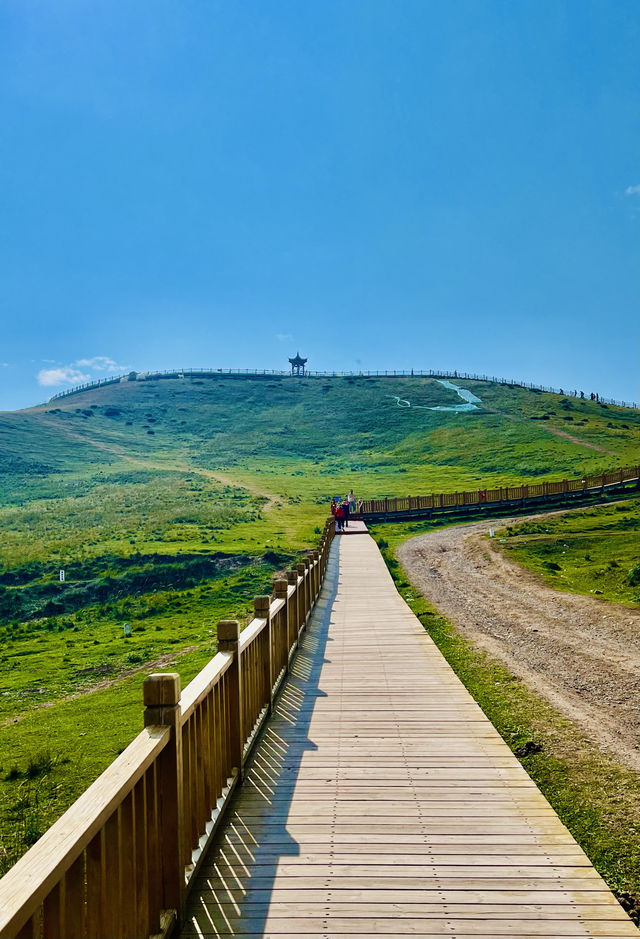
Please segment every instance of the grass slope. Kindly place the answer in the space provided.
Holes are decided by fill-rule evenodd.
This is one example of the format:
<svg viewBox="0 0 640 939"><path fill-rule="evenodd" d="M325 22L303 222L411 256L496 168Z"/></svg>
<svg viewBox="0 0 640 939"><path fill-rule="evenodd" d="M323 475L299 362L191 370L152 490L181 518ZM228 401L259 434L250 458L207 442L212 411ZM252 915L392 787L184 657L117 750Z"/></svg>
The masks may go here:
<svg viewBox="0 0 640 939"><path fill-rule="evenodd" d="M301 549L312 544L323 523L329 497L352 488L363 497L469 489L591 472L635 462L634 438L640 419L637 412L489 383L459 382L483 400L478 411L460 413L419 409L460 404L458 394L434 380L421 378L222 378L125 382L83 392L37 408L0 414L0 665L0 837L7 866L115 756L141 726L140 681L155 662L181 671L186 681L215 651L216 620L247 613L252 596L267 590L274 572L289 565ZM118 716L105 734L101 707ZM394 394L420 407L398 408ZM64 586L58 580L59 569L67 571ZM124 638L124 622L131 626L131 638Z"/></svg>

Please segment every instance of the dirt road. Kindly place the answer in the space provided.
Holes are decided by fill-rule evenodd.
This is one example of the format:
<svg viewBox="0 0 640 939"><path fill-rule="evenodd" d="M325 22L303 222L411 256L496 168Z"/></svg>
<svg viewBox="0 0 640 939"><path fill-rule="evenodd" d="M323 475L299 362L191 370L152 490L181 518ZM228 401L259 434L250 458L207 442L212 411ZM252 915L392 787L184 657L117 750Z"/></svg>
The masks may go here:
<svg viewBox="0 0 640 939"><path fill-rule="evenodd" d="M491 541L481 538L491 528L525 520L521 517L474 523L433 532L413 538L399 548L398 557L416 588L475 644L502 661L532 689L580 727L597 744L635 769L638 764L638 727L636 714L640 657L637 643L639 619L637 611L584 596L555 591L503 556Z"/></svg>

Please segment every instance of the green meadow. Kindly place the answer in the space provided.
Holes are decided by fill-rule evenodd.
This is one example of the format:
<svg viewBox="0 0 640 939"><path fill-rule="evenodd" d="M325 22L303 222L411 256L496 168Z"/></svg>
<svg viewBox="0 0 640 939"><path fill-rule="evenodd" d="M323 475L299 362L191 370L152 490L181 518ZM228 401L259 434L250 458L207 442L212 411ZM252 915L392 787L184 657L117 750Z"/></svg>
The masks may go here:
<svg viewBox="0 0 640 939"><path fill-rule="evenodd" d="M253 596L269 590L275 573L292 565L304 549L313 546L326 517L329 497L351 489L364 498L481 488L591 473L633 463L640 415L634 411L486 382L458 382L482 399L478 410L466 413L425 409L461 404L456 392L429 378L272 378L227 377L120 382L19 412L0 412L0 842L0 865L6 869L113 759L142 726L141 682L153 668L176 669L186 683L216 651L216 621L231 617L248 620ZM524 550L523 533L506 537L510 551ZM399 408L394 395L414 406ZM626 556L616 548L621 571Z"/></svg>
<svg viewBox="0 0 640 939"><path fill-rule="evenodd" d="M637 536L640 525L640 506L637 497L617 504L596 506L576 512L552 516L535 522L526 522L496 532L499 546L507 556L527 568L555 589L595 596L635 608L639 601L640 575Z"/></svg>

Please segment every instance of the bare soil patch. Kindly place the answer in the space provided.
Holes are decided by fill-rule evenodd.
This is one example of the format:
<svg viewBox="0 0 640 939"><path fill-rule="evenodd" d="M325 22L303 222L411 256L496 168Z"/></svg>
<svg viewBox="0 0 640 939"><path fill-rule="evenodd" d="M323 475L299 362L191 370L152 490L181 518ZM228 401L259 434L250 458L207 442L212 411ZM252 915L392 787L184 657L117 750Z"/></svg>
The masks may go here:
<svg viewBox="0 0 640 939"><path fill-rule="evenodd" d="M637 709L640 656L638 646L639 612L603 600L556 591L539 582L535 576L504 557L493 542L481 538L489 529L525 520L521 517L514 519L487 520L420 535L402 544L396 554L415 587L466 636L488 653L502 661L518 677L572 721L600 747L636 769L639 751Z"/></svg>

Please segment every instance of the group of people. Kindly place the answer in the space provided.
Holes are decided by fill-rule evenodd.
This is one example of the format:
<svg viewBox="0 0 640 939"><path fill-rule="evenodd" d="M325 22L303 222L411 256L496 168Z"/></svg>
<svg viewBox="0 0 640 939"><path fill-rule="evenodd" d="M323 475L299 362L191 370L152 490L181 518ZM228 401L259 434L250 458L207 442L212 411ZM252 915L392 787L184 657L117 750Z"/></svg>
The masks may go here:
<svg viewBox="0 0 640 939"><path fill-rule="evenodd" d="M350 490L347 496L342 499L337 496L333 498L331 505L331 512L335 519L336 532L342 532L349 524L349 517L358 510L358 505L356 499L352 490Z"/></svg>

